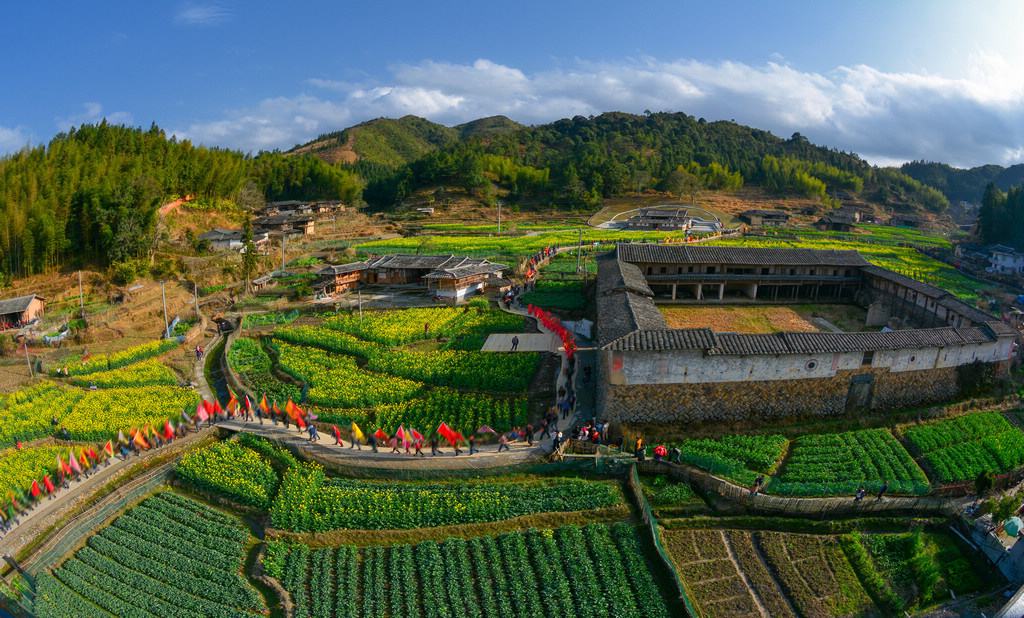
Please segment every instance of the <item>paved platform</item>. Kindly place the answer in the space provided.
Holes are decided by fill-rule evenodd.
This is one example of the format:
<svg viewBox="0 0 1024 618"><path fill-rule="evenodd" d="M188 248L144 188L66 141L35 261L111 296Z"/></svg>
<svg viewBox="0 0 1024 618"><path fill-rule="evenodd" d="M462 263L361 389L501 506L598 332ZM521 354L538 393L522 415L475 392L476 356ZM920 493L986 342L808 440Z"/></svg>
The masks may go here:
<svg viewBox="0 0 1024 618"><path fill-rule="evenodd" d="M558 353L560 346L560 340L551 332L543 333L494 334L489 335L480 351L487 352L511 352L512 338L517 335L519 339L518 352L547 352Z"/></svg>

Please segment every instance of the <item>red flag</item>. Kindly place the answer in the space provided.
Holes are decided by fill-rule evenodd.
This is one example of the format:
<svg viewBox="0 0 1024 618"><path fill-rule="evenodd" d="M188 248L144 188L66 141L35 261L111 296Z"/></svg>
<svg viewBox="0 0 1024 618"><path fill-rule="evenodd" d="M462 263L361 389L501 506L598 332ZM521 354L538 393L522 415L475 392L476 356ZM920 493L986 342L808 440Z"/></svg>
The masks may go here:
<svg viewBox="0 0 1024 618"><path fill-rule="evenodd" d="M301 430L306 428L306 424L300 416L296 416L295 419L294 419L299 429Z"/></svg>
<svg viewBox="0 0 1024 618"><path fill-rule="evenodd" d="M164 427L163 436L167 441L173 439L175 434L174 429L169 420L167 420Z"/></svg>
<svg viewBox="0 0 1024 618"><path fill-rule="evenodd" d="M196 416L199 421L206 421L209 417L208 413L205 406L204 407L203 403L197 405Z"/></svg>
<svg viewBox="0 0 1024 618"><path fill-rule="evenodd" d="M68 464L73 471L77 474L82 474L82 469L78 462L75 458L72 451L69 456Z"/></svg>
<svg viewBox="0 0 1024 618"><path fill-rule="evenodd" d="M229 400L227 404L227 409L233 412L238 405L238 401L234 392L230 389L228 389L230 394Z"/></svg>
<svg viewBox="0 0 1024 618"><path fill-rule="evenodd" d="M66 476L71 474L73 470L69 467L68 463L58 456L59 467L61 472Z"/></svg>
<svg viewBox="0 0 1024 618"><path fill-rule="evenodd" d="M98 455L94 448L91 445L88 449L87 454L89 458L93 461L99 460L98 459Z"/></svg>
<svg viewBox="0 0 1024 618"><path fill-rule="evenodd" d="M423 441L425 437L421 434L415 429L411 429L411 433L414 441Z"/></svg>
<svg viewBox="0 0 1024 618"><path fill-rule="evenodd" d="M202 404L207 414L214 414L215 410L213 403L203 399Z"/></svg>
<svg viewBox="0 0 1024 618"><path fill-rule="evenodd" d="M245 403L246 409L250 412L254 411L253 410L253 404L247 394L245 397Z"/></svg>
<svg viewBox="0 0 1024 618"><path fill-rule="evenodd" d="M219 402L220 401L215 401L214 406L214 410L212 411L219 415L223 414L224 411Z"/></svg>
<svg viewBox="0 0 1024 618"><path fill-rule="evenodd" d="M306 416L306 412L299 406L297 404L293 404L293 410L296 415L301 417L305 417Z"/></svg>
<svg viewBox="0 0 1024 618"><path fill-rule="evenodd" d="M108 440L103 449L105 453L109 456L113 456L114 452L111 440Z"/></svg>
<svg viewBox="0 0 1024 618"><path fill-rule="evenodd" d="M389 437L387 433L383 431L380 427L373 435L377 438L379 442L386 443Z"/></svg>
<svg viewBox="0 0 1024 618"><path fill-rule="evenodd" d="M436 433L445 438L446 440L451 441L452 432L451 428L444 422L441 422L437 429Z"/></svg>
<svg viewBox="0 0 1024 618"><path fill-rule="evenodd" d="M55 490L54 484L50 478L49 474L46 474L43 479L44 486L47 492L48 493L52 494Z"/></svg>
<svg viewBox="0 0 1024 618"><path fill-rule="evenodd" d="M264 393L261 400L259 405L264 414L269 413L270 409L267 403L266 395Z"/></svg>
<svg viewBox="0 0 1024 618"><path fill-rule="evenodd" d="M283 416L282 412L275 401L274 400L272 407L273 412L275 416Z"/></svg>
<svg viewBox="0 0 1024 618"><path fill-rule="evenodd" d="M134 441L139 448L148 449L151 447L143 435L142 432L138 432L135 436Z"/></svg>
<svg viewBox="0 0 1024 618"><path fill-rule="evenodd" d="M33 498L37 498L41 494L41 490L39 484L37 480L33 480L30 492Z"/></svg>

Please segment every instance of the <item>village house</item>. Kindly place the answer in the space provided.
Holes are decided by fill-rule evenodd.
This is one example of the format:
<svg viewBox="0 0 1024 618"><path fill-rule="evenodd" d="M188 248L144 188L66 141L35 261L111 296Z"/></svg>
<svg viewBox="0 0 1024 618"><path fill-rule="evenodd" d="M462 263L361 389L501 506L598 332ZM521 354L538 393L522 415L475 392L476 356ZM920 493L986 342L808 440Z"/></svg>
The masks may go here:
<svg viewBox="0 0 1024 618"><path fill-rule="evenodd" d="M854 228L856 221L853 215L845 212L836 211L822 217L815 223L815 227L822 231L852 232Z"/></svg>
<svg viewBox="0 0 1024 618"><path fill-rule="evenodd" d="M1019 275L1024 274L1024 253L1019 252L1013 248L1005 245L998 244L989 247L989 266L986 271L993 273L1008 275Z"/></svg>
<svg viewBox="0 0 1024 618"><path fill-rule="evenodd" d="M314 287L315 298L323 298L353 289L359 284L378 285L422 285L436 297L456 301L484 291L488 285L492 286L501 279L508 267L482 259L450 255L433 256L397 254L376 257L364 262L327 266L316 272L320 277Z"/></svg>
<svg viewBox="0 0 1024 618"><path fill-rule="evenodd" d="M199 236L199 239L208 243L211 250L216 251L241 251L244 247L244 243L242 239L242 231L238 230L221 228L215 228ZM253 242L256 247L258 252L263 253L266 251L269 244L269 234L262 232L253 234Z"/></svg>
<svg viewBox="0 0 1024 618"><path fill-rule="evenodd" d="M890 226L909 227L916 228L921 226L923 222L921 218L915 215L897 213L892 216L889 222Z"/></svg>
<svg viewBox="0 0 1024 618"><path fill-rule="evenodd" d="M0 329L23 325L43 315L45 310L45 298L34 294L8 299L0 300Z"/></svg>
<svg viewBox="0 0 1024 618"><path fill-rule="evenodd" d="M313 286L315 299L324 298L348 291L358 286L367 267L367 262L354 262L349 264L328 265L317 271L319 279Z"/></svg>
<svg viewBox="0 0 1024 618"><path fill-rule="evenodd" d="M315 232L315 221L313 216L301 214L279 214L257 218L254 223L256 231L269 234L294 236L311 235Z"/></svg>
<svg viewBox="0 0 1024 618"><path fill-rule="evenodd" d="M752 209L743 212L738 215L739 220L752 226L775 227L785 225L789 219L789 214L783 211L775 210Z"/></svg>

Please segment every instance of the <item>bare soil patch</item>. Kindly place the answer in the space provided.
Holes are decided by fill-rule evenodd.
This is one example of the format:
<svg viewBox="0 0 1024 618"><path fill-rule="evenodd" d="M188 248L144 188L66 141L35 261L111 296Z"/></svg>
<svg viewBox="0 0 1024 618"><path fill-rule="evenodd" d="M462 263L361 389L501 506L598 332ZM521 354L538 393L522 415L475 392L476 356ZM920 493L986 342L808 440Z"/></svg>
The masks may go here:
<svg viewBox="0 0 1024 618"><path fill-rule="evenodd" d="M731 332L765 334L781 332L818 332L819 328L793 308L786 306L711 306L659 307L670 328L708 328L720 332Z"/></svg>

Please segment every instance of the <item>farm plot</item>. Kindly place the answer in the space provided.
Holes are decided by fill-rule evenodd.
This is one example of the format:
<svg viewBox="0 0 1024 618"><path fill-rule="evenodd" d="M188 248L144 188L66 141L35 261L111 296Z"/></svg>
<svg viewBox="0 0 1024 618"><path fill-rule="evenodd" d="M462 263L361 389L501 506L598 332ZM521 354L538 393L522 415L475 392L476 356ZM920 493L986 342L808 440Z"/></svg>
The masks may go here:
<svg viewBox="0 0 1024 618"><path fill-rule="evenodd" d="M54 571L39 577L35 612L40 618L75 615L141 617L156 616L175 618L183 615L222 616L257 616L267 612L263 600L241 575L245 544L250 536L239 520L186 498L165 491L146 500L115 520L111 525L91 537L86 545Z"/></svg>
<svg viewBox="0 0 1024 618"><path fill-rule="evenodd" d="M341 408L360 408L405 401L418 395L423 388L422 383L359 369L353 357L328 352L318 348L304 347L281 343L277 345L279 363L282 370L308 385L307 402L323 406Z"/></svg>
<svg viewBox="0 0 1024 618"><path fill-rule="evenodd" d="M266 395L269 401L285 402L289 399L298 402L301 398L301 390L294 385L283 382L274 377L272 373L272 361L256 339L240 338L234 341L228 353L228 364L248 385L256 397Z"/></svg>
<svg viewBox="0 0 1024 618"><path fill-rule="evenodd" d="M334 529L405 529L497 521L530 514L549 512L570 512L612 507L623 502L621 490L615 483L565 478L495 481L460 480L447 483L405 482L383 482L327 478L317 464L305 464L285 472L279 492L271 509L272 524L276 528L297 531L324 531Z"/></svg>
<svg viewBox="0 0 1024 618"><path fill-rule="evenodd" d="M981 473L988 472L997 474L1007 472L1024 465L1024 433L1010 423L998 412L970 414L949 420L928 423L903 429L903 436L915 451L921 453L921 460L939 483L952 483L973 480Z"/></svg>
<svg viewBox="0 0 1024 618"><path fill-rule="evenodd" d="M177 375L169 368L156 359L151 359L124 367L105 371L101 371L85 375L72 377L69 381L73 384L85 387L94 386L98 388L127 387L158 385L175 386L178 382Z"/></svg>
<svg viewBox="0 0 1024 618"><path fill-rule="evenodd" d="M68 458L69 448L65 446L41 445L27 447L20 450L13 448L0 450L0 499L4 500L3 504L5 509L10 502L9 496L13 495L22 500L28 495L33 481L38 481L41 485L44 474L51 474L51 479L56 479L57 457Z"/></svg>
<svg viewBox="0 0 1024 618"><path fill-rule="evenodd" d="M641 552L639 539L633 527L623 524L523 531L494 536L367 548L348 547L313 549L300 545L271 542L263 564L267 574L280 580L295 602L295 616L302 618L334 616L350 617L401 616L405 618L486 617L506 618L555 616L596 618L665 617L671 613Z"/></svg>
<svg viewBox="0 0 1024 618"><path fill-rule="evenodd" d="M774 472L789 443L785 437L780 435L730 435L715 439L697 439L687 440L677 445L685 462L741 484L750 486L759 474L770 474Z"/></svg>
<svg viewBox="0 0 1024 618"><path fill-rule="evenodd" d="M63 388L49 381L44 381L12 393L0 399L0 443L10 444L17 440L28 441L52 435L55 429L51 424L51 419L55 417L59 420L65 416L83 396L82 392L76 389Z"/></svg>
<svg viewBox="0 0 1024 618"><path fill-rule="evenodd" d="M80 376L127 366L165 353L177 347L179 342L173 338L149 342L141 345L132 347L115 353L94 355L89 357L62 364L55 364L50 371L51 376L61 375Z"/></svg>
<svg viewBox="0 0 1024 618"><path fill-rule="evenodd" d="M730 556L726 538L720 530L669 530L664 533L667 548L677 567L677 571L684 581L692 600L706 615L726 618L756 616L760 614L759 603Z"/></svg>
<svg viewBox="0 0 1024 618"><path fill-rule="evenodd" d="M909 454L887 429L869 429L835 434L818 434L802 436L792 442L789 453L778 474L768 485L768 492L787 495L816 495L853 494L861 485L869 491L877 491L884 483L888 483L888 490L893 493L926 494L930 488L927 478Z"/></svg>
<svg viewBox="0 0 1024 618"><path fill-rule="evenodd" d="M86 392L74 405L71 411L59 420L62 427L67 429L73 439L97 441L106 440L127 428L161 424L166 420L179 418L182 412L194 409L199 400L198 394L191 389L163 386L145 386L134 388L113 388Z"/></svg>
<svg viewBox="0 0 1024 618"><path fill-rule="evenodd" d="M870 598L865 591L842 551L835 537L788 534L773 532L758 532L753 535L755 544L762 554L769 569L799 615L808 616L847 616L877 613Z"/></svg>

